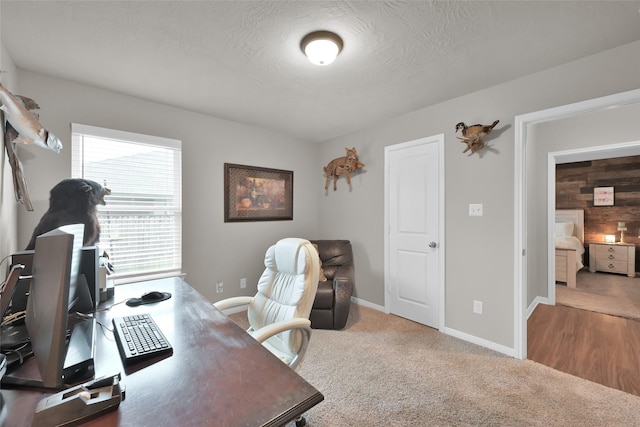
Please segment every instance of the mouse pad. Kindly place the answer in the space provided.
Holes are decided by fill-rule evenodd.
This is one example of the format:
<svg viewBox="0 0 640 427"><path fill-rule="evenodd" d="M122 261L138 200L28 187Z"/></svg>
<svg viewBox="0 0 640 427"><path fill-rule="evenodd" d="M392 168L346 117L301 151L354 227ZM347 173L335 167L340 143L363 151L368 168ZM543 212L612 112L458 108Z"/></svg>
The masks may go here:
<svg viewBox="0 0 640 427"><path fill-rule="evenodd" d="M126 305L131 306L136 306L160 302L168 299L171 298L171 293L167 292L162 292L163 296L162 298L156 299L148 299L148 300L141 297L142 298L131 298L127 300Z"/></svg>

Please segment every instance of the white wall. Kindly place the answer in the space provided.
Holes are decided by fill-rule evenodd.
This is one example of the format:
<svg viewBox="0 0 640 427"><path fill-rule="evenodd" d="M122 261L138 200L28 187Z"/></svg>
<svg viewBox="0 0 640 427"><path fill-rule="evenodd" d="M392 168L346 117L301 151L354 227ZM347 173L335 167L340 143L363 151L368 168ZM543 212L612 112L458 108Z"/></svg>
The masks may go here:
<svg viewBox="0 0 640 427"><path fill-rule="evenodd" d="M390 145L441 133L445 133L445 140L446 302L445 322L447 328L510 348L514 345L514 116L629 90L640 87L640 41L609 51L400 116L364 130L322 144L321 163L325 163L344 152L344 147L356 147L367 168L354 181L350 192L342 180L338 192L318 190L322 200L320 221L323 235L338 236L351 239L354 243L356 270L356 296L373 304L384 305L384 240L383 229L384 147ZM456 139L455 126L458 122L490 124L494 119L500 119L487 149L477 155L462 154L464 146ZM483 203L484 217L468 217L469 203ZM473 314L473 300L484 301L484 315Z"/></svg>
<svg viewBox="0 0 640 427"><path fill-rule="evenodd" d="M21 212L18 219L19 247L25 247L35 226L48 207L49 190L61 180L70 176L71 162L70 126L71 122L183 140L183 270L187 275L186 280L208 298L213 301L235 295L255 293L257 280L264 268L263 260L266 249L277 240L285 236L317 237L319 228L318 222L319 198L310 189L322 184L322 173L315 167L319 146L261 129L186 111L83 85L30 72L20 71L18 83L19 93L33 98L40 104L40 122L63 141L64 147L60 154L30 146L21 146L20 154L31 191L35 212L27 213ZM290 170L294 171L294 220L244 223L224 223L223 208L224 162ZM216 295L214 283L223 280L225 292ZM248 288L240 292L240 278L247 278Z"/></svg>
<svg viewBox="0 0 640 427"><path fill-rule="evenodd" d="M17 245L17 213L18 209L24 210L24 205L20 205L16 202L12 174L12 169L8 161L4 145L3 133L4 129L4 125L0 123L0 135L2 140L0 144L0 256L1 261L8 255L15 252ZM17 73L13 62L1 41L0 36L0 70L4 71L0 75L0 81L5 88L12 91L15 86ZM0 277L5 277L6 263L0 267Z"/></svg>

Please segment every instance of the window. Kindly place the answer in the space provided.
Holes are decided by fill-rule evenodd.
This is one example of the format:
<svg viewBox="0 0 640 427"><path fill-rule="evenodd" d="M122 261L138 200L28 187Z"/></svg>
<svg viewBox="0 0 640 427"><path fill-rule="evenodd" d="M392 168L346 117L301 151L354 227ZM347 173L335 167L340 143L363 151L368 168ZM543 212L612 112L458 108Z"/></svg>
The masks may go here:
<svg viewBox="0 0 640 427"><path fill-rule="evenodd" d="M155 277L175 275L181 271L181 218L181 141L77 124L72 124L72 177L96 181L111 190L111 194L105 198L107 206L98 206L98 216L101 229L99 249L108 253L116 273L110 276L118 283L140 280L142 276Z"/></svg>

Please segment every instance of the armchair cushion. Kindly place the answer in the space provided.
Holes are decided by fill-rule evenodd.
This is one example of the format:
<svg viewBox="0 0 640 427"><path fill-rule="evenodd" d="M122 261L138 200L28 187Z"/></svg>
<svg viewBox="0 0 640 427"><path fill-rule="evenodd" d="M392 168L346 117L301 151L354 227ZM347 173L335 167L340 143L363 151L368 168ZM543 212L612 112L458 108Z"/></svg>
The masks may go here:
<svg viewBox="0 0 640 427"><path fill-rule="evenodd" d="M355 275L351 242L347 240L312 240L311 243L317 246L324 274L328 280L324 282L319 282L310 317L313 328L326 329L342 329L346 325L355 279Z"/></svg>
<svg viewBox="0 0 640 427"><path fill-rule="evenodd" d="M319 256L319 254L318 253L320 270L319 277L319 282L325 282L328 280L324 273L323 269L322 268L322 260ZM316 252L319 252L318 245L314 243L312 244L316 250Z"/></svg>

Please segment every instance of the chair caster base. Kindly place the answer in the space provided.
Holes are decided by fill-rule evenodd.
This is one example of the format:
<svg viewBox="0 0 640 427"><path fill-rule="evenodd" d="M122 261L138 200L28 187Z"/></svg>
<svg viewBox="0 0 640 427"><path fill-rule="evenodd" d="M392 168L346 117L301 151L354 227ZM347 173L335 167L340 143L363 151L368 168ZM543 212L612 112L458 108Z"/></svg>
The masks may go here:
<svg viewBox="0 0 640 427"><path fill-rule="evenodd" d="M306 424L306 420L305 418L301 416L295 420L295 423L296 427L304 427Z"/></svg>

